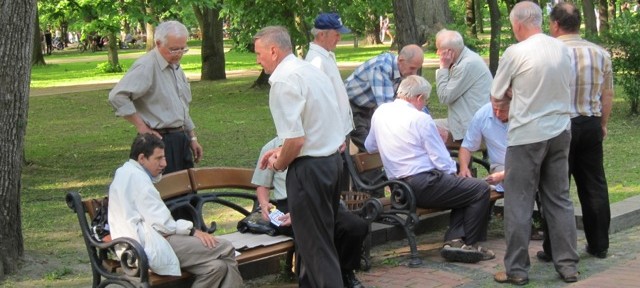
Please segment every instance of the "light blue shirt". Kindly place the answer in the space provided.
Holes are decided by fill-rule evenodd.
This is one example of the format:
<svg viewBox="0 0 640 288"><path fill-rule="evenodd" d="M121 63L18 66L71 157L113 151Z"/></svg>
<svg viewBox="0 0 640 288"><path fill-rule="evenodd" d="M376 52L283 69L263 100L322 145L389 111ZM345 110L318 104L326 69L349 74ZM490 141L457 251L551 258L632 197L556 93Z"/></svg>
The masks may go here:
<svg viewBox="0 0 640 288"><path fill-rule="evenodd" d="M435 169L451 174L456 173L456 164L451 157L442 139L439 135L436 125L431 116L419 110L403 99L397 99L393 102L382 104L377 108L372 117L370 131L365 141L365 148L370 152L379 151L388 179L398 179Z"/></svg>
<svg viewBox="0 0 640 288"><path fill-rule="evenodd" d="M508 123L503 123L494 115L491 103L488 103L481 107L475 114L471 121L463 140L461 147L473 152L480 150L483 140L487 148L489 156L490 164L504 165L507 145L507 137Z"/></svg>

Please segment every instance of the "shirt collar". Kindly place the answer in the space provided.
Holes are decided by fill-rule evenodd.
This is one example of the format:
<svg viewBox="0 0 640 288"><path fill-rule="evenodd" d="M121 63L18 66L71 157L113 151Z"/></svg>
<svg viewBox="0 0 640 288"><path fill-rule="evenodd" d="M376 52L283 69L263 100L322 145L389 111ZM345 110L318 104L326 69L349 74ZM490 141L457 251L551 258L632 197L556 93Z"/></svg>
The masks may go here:
<svg viewBox="0 0 640 288"><path fill-rule="evenodd" d="M581 36L578 34L567 34L559 36L558 35L557 39L565 41L568 40L582 40Z"/></svg>
<svg viewBox="0 0 640 288"><path fill-rule="evenodd" d="M153 53L158 63L162 70L169 68L173 70L177 70L180 66L179 64L177 65L173 65L168 62L161 54L158 50L158 47L156 47L149 53Z"/></svg>
<svg viewBox="0 0 640 288"><path fill-rule="evenodd" d="M128 162L135 166L137 168L143 171L148 175L150 179L154 184L160 182L160 181L162 178L162 174L157 175L159 176L153 177L152 175L148 170L137 161L130 158Z"/></svg>

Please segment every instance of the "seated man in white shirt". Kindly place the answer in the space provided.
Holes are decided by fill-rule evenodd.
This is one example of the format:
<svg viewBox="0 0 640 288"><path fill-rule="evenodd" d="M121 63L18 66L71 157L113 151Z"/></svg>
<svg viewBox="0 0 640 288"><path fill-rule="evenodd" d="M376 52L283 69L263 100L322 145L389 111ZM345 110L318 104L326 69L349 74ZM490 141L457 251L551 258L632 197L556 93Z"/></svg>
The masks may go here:
<svg viewBox="0 0 640 288"><path fill-rule="evenodd" d="M235 249L229 241L215 237L194 227L192 221L174 220L153 183L159 181L167 164L164 151L165 147L161 139L152 134L139 134L131 146L130 159L117 169L109 191L108 220L112 238L129 237L141 243L148 259L151 270L160 275L181 276L181 268L193 274L195 279L191 287L243 287L243 281L239 272L235 258ZM116 249L118 256L123 251Z"/></svg>
<svg viewBox="0 0 640 288"><path fill-rule="evenodd" d="M435 122L429 115L421 111L430 95L431 85L421 76L408 76L399 86L396 99L392 102L380 105L373 114L370 131L364 144L368 152L379 151L388 178L404 180L415 192L417 206L423 208L438 208L451 209L449 228L445 235L445 243L440 255L449 261L471 263L495 258L495 253L479 245L479 241L485 241L486 237L490 203L490 189L488 184L481 179L459 177L455 176L456 166L438 133Z"/></svg>

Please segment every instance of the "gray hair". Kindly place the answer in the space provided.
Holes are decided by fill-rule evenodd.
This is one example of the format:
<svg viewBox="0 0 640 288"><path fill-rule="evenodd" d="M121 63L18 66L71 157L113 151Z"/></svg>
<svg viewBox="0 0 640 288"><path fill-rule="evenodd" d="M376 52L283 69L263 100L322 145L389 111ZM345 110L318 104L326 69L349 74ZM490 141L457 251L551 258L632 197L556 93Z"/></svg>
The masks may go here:
<svg viewBox="0 0 640 288"><path fill-rule="evenodd" d="M188 31L185 25L177 21L166 21L161 23L156 27L154 37L155 41L159 41L162 45L166 44L168 35L170 34L176 37L188 37Z"/></svg>
<svg viewBox="0 0 640 288"><path fill-rule="evenodd" d="M273 45L284 51L292 51L292 45L290 37L288 31L285 27L281 26L267 26L259 31L253 38L254 42L259 39L265 44Z"/></svg>
<svg viewBox="0 0 640 288"><path fill-rule="evenodd" d="M311 33L314 38L317 37L318 34L326 30L320 29L314 27L311 29Z"/></svg>
<svg viewBox="0 0 640 288"><path fill-rule="evenodd" d="M536 3L528 1L523 1L516 4L512 10L510 14L510 21L513 22L517 21L519 23L525 26L541 28L542 22L542 12L540 7Z"/></svg>
<svg viewBox="0 0 640 288"><path fill-rule="evenodd" d="M412 61L414 59L419 56L423 56L423 52L424 52L421 47L414 44L410 44L408 45L403 47L400 51L398 55L399 57L408 61Z"/></svg>
<svg viewBox="0 0 640 288"><path fill-rule="evenodd" d="M427 80L420 76L415 75L411 75L403 79L398 88L397 93L397 97L404 99L411 99L416 97L422 94L425 100L429 99L432 88Z"/></svg>
<svg viewBox="0 0 640 288"><path fill-rule="evenodd" d="M454 30L442 29L436 35L436 42L439 42L439 48L452 49L458 52L462 51L464 47L464 41L462 36L459 32Z"/></svg>

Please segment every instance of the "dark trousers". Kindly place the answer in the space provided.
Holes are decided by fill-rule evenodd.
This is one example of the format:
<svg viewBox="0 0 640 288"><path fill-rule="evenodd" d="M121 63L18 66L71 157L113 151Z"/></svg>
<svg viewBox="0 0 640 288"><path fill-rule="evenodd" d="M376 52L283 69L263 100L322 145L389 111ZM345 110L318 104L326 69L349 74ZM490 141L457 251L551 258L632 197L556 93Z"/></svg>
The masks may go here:
<svg viewBox="0 0 640 288"><path fill-rule="evenodd" d="M163 173L166 174L194 167L194 162L192 152L190 146L190 139L184 131L179 131L170 133L162 134L163 140L165 147L165 154L167 165Z"/></svg>
<svg viewBox="0 0 640 288"><path fill-rule="evenodd" d="M421 208L438 208L451 209L449 228L445 235L445 241L456 239L463 239L466 244L474 245L478 242L486 240L487 226L489 217L490 197L490 187L485 181L474 178L464 178L447 174L437 170L429 170L403 179L410 185L415 194L417 206Z"/></svg>
<svg viewBox="0 0 640 288"><path fill-rule="evenodd" d="M357 152L366 152L364 145L365 140L368 135L370 129L372 116L375 109L373 108L367 108L356 106L352 103L350 103L354 122L354 130L350 134L351 140L354 144L360 150Z"/></svg>
<svg viewBox="0 0 640 288"><path fill-rule="evenodd" d="M299 256L301 267L299 275L299 287L342 287L343 285L337 251L334 243L335 227L335 219L338 208L340 194L339 187L340 178L342 174L343 164L338 152L326 157L298 157L289 165L287 174L286 183L292 225L295 236L296 252Z"/></svg>
<svg viewBox="0 0 640 288"><path fill-rule="evenodd" d="M354 129L350 134L350 139L358 149L357 153L366 152L364 144L365 141L370 129L372 116L375 109L373 108L367 108L356 106L350 103L354 122ZM376 184L385 176L383 171L381 169L377 170L373 170L362 173L358 176L367 184ZM377 198L384 197L384 189L381 188L375 191L370 191L371 196Z"/></svg>
<svg viewBox="0 0 640 288"><path fill-rule="evenodd" d="M584 231L590 252L596 253L608 250L609 246L609 229L611 216L607 183L603 166L603 137L600 117L579 116L572 119L571 131L572 135L569 154L569 173L573 175L582 209ZM550 244L548 240L548 233L545 233L545 241L543 245L545 252L551 255Z"/></svg>
<svg viewBox="0 0 640 288"><path fill-rule="evenodd" d="M609 246L609 230L611 214L610 210L607 183L603 166L603 137L600 117L588 117L580 116L572 119L572 138L569 157L569 170L575 181L582 209L585 235L590 251L597 252L608 250Z"/></svg>
<svg viewBox="0 0 640 288"><path fill-rule="evenodd" d="M340 205L337 212L335 223L335 244L340 264L341 270L346 271L360 269L360 260L363 243L369 231L369 225L361 218L352 213ZM286 199L276 201L276 208L285 214L289 212L288 204ZM277 228L281 234L294 237L293 231L291 227L281 226Z"/></svg>

